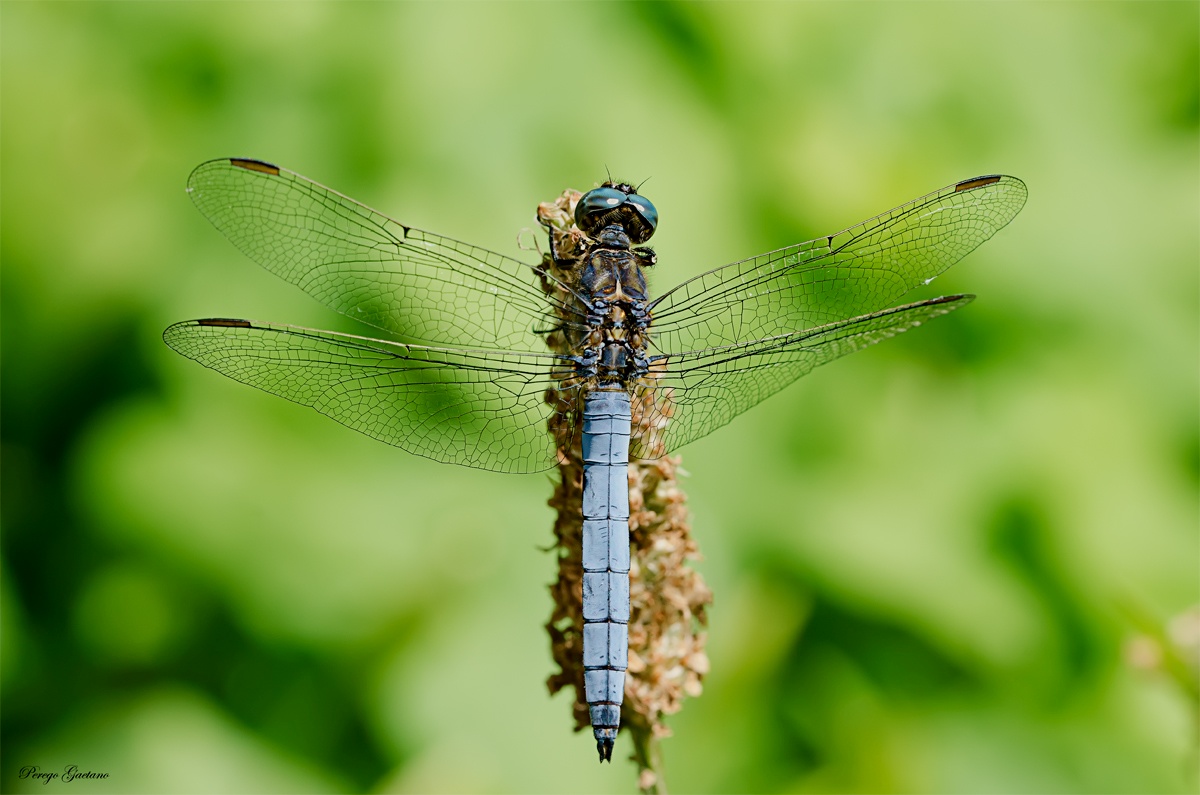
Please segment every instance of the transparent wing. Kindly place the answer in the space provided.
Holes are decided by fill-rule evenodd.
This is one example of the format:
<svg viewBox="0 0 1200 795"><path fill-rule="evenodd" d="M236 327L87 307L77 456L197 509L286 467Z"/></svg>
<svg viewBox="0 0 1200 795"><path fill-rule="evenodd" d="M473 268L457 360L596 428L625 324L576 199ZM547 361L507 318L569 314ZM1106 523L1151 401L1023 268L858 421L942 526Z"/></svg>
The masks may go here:
<svg viewBox="0 0 1200 795"><path fill-rule="evenodd" d="M969 303L974 296L962 295L938 298L894 308L814 328L745 343L656 357L634 403L642 408L645 416L640 420L641 437L636 432L631 453L638 458L658 458L725 425L741 413L780 390L818 366L891 337Z"/></svg>
<svg viewBox="0 0 1200 795"><path fill-rule="evenodd" d="M165 329L164 340L173 350L231 378L311 408L373 438L438 461L509 473L533 472L549 468L555 463L554 443L545 423L553 408L545 402L546 390L560 386L553 371L570 365L557 355L438 348L388 342L350 335L241 320L209 319L180 322Z"/></svg>
<svg viewBox="0 0 1200 795"><path fill-rule="evenodd" d="M294 172L258 161L226 158L200 164L188 178L188 191L200 212L251 259L340 313L390 332L403 339L430 343L526 350L539 344L531 332L552 327L549 301L536 284L540 271L515 259L406 226Z"/></svg>
<svg viewBox="0 0 1200 795"><path fill-rule="evenodd" d="M881 310L920 284L929 282L1009 223L1025 203L1027 191L1023 182L1011 176L984 176L956 183L836 234L726 265L685 282L652 302L654 348L667 354L726 346L810 329Z"/></svg>

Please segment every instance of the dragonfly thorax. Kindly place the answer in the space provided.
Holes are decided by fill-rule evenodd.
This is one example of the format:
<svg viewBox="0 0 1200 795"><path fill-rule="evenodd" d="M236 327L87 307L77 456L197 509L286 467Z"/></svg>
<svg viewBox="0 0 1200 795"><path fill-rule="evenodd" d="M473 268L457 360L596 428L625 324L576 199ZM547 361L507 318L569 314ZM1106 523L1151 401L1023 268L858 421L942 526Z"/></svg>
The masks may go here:
<svg viewBox="0 0 1200 795"><path fill-rule="evenodd" d="M646 372L647 333L650 322L646 281L641 264L654 254L649 249L633 248L629 237L621 226L613 224L602 229L584 258L579 283L587 303L587 330L582 341L581 376L603 385L620 385L627 388Z"/></svg>

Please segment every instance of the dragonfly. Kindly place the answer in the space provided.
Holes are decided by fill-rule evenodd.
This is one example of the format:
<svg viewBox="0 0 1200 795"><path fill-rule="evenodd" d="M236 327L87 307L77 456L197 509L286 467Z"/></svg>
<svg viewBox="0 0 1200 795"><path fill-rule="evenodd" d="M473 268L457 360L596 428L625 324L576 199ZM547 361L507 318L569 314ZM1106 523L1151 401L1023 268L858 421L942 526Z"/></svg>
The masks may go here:
<svg viewBox="0 0 1200 795"><path fill-rule="evenodd" d="M551 468L562 458L562 437L547 430L551 416L566 417L583 459L583 660L586 700L601 762L610 760L618 730L627 667L630 562L628 462L660 457L708 434L817 367L963 307L975 297L964 293L893 306L906 293L938 276L1014 219L1028 197L1024 183L1013 176L987 175L956 182L842 231L711 269L653 298L646 283L658 255L646 244L658 226L659 212L633 185L611 180L577 197L571 236L551 235L550 254L534 264L405 225L294 172L256 159L224 158L200 164L188 178L187 191L200 212L245 255L337 312L386 333L387 339L236 318L207 318L173 323L162 335L170 348L228 377L311 408L361 433L432 460L506 473L531 473Z"/></svg>

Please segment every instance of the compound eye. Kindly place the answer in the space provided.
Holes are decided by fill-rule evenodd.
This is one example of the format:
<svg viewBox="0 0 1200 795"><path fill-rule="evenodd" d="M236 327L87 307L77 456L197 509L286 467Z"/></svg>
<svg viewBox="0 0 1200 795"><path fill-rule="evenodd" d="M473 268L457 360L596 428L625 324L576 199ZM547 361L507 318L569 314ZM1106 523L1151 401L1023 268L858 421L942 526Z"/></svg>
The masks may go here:
<svg viewBox="0 0 1200 795"><path fill-rule="evenodd" d="M651 202L643 196L636 194L632 194L626 197L626 202L634 207L638 213L648 226L651 234L656 229L658 218L657 210Z"/></svg>
<svg viewBox="0 0 1200 795"><path fill-rule="evenodd" d="M575 212L576 224L589 235L592 231L593 220L615 209L625 202L627 197L622 191L609 187L601 187L589 191L582 196L577 204Z"/></svg>

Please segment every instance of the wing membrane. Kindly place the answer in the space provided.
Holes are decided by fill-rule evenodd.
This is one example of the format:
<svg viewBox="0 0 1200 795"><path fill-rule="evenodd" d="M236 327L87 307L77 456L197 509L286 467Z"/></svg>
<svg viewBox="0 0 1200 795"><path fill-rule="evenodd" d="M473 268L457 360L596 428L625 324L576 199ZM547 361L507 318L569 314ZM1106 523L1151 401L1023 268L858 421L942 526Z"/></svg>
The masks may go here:
<svg viewBox="0 0 1200 795"><path fill-rule="evenodd" d="M548 300L537 287L535 268L515 259L401 224L353 200L289 170L257 161L225 158L200 164L189 177L187 189L198 209L247 256L336 311L409 340L432 343L524 350L537 343L530 331L552 327Z"/></svg>
<svg viewBox="0 0 1200 795"><path fill-rule="evenodd" d="M647 380L641 400L657 415L644 424L649 430L641 440L634 439L633 456L655 459L703 436L730 422L733 418L823 364L886 339L967 304L974 296L960 295L939 298L898 307L810 329L734 345L660 356Z"/></svg>
<svg viewBox="0 0 1200 795"><path fill-rule="evenodd" d="M565 364L557 355L442 348L402 344L298 327L237 320L210 319L180 322L165 329L164 340L172 349L235 380L310 407L355 430L413 453L439 461L510 473L534 472L549 468L555 463L554 445L545 423L553 408L544 401L546 390L560 385L553 372Z"/></svg>
<svg viewBox="0 0 1200 795"><path fill-rule="evenodd" d="M844 231L717 268L685 282L652 302L654 347L665 353L727 346L819 327L881 310L917 286L933 279L1009 223L1022 207L1028 195L1024 183L1012 176L990 176L965 180L908 203Z"/></svg>
<svg viewBox="0 0 1200 795"><path fill-rule="evenodd" d="M536 339L529 332L558 326L551 304L535 284L542 271L508 257L404 226L297 174L259 161L222 159L200 165L189 179L189 191L200 210L248 256L341 313L411 340L444 341L459 347L415 345L281 325L214 319L177 323L163 337L174 350L234 379L310 407L360 432L434 460L505 472L535 472L555 465L554 441L545 424L553 409L544 398L575 370L568 357L523 351ZM636 390L644 421L631 453L651 459L704 436L819 365L886 339L970 302L972 296L953 296L884 309L907 291L941 273L1007 224L1026 202L1025 184L1011 176L986 176L954 184L842 232L718 268L680 285L653 302L653 368Z"/></svg>

